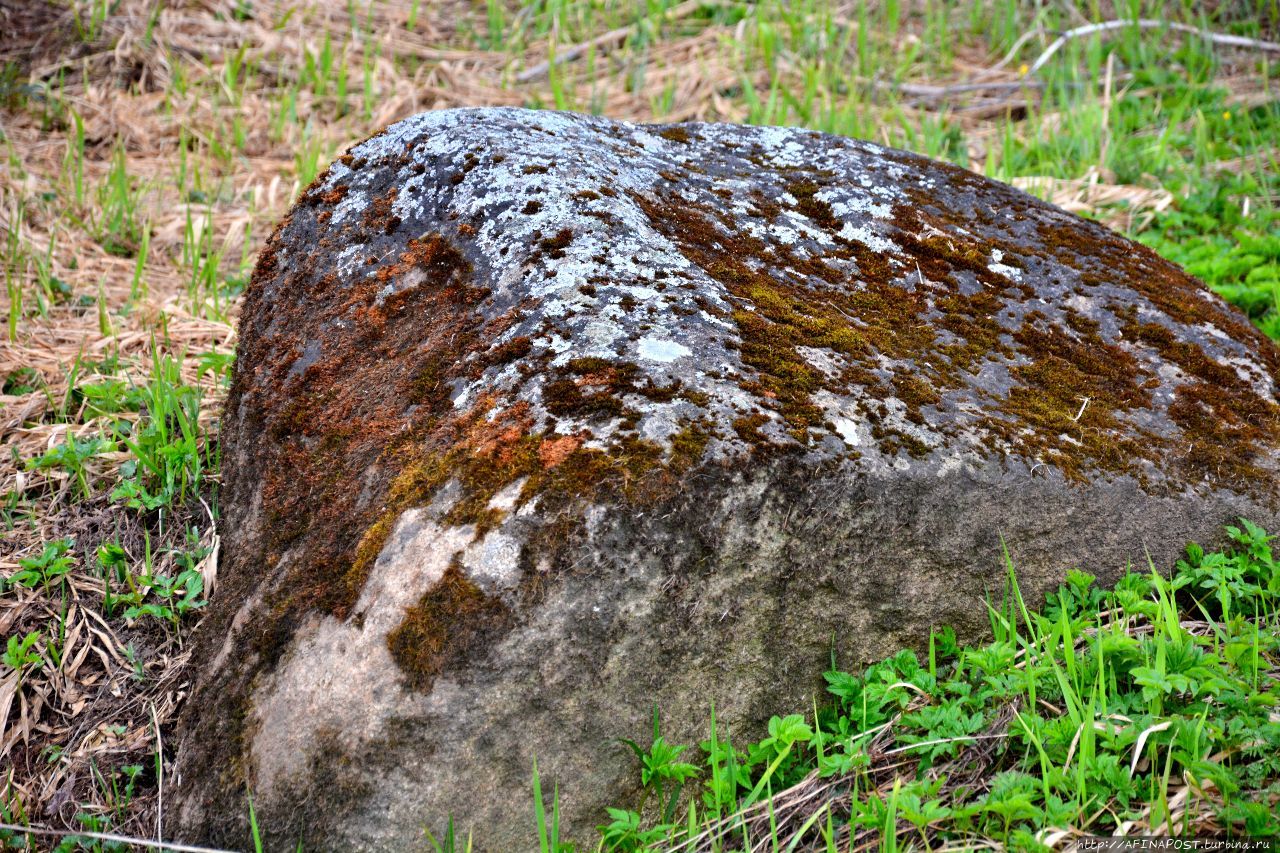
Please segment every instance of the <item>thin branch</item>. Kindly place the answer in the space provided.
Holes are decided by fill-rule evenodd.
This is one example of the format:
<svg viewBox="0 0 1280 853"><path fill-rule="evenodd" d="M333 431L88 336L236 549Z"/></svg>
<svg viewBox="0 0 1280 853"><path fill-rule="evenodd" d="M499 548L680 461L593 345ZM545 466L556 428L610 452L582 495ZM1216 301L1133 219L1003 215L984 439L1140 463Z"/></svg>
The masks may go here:
<svg viewBox="0 0 1280 853"><path fill-rule="evenodd" d="M905 752L922 747L959 742L971 742L975 741L1007 738L1008 734L1000 734L965 736L961 736L924 741L911 744L882 752L883 755L891 755Z"/></svg>
<svg viewBox="0 0 1280 853"><path fill-rule="evenodd" d="M1040 28L1036 27L1027 31L1015 41L1013 45L1003 58L992 67L987 69L985 73L992 73L1001 69L1014 59L1023 46L1031 39L1040 34Z"/></svg>
<svg viewBox="0 0 1280 853"><path fill-rule="evenodd" d="M1063 33L1045 49L1030 67L1027 74L1034 74L1047 63L1050 58L1070 40L1098 33L1108 32L1133 26L1142 29L1168 29L1178 32L1197 35L1215 44L1274 52L1280 52L1280 43L1271 42L1209 31L1183 24L1147 19L1115 20L1078 27Z"/></svg>
<svg viewBox="0 0 1280 853"><path fill-rule="evenodd" d="M1041 89L1045 85L1038 81L1015 81L971 82L949 85L938 85L903 83L894 83L879 81L874 82L875 88L912 96L938 98L953 94L982 91L1016 91L1026 89Z"/></svg>
<svg viewBox="0 0 1280 853"><path fill-rule="evenodd" d="M162 737L154 700L150 704L151 715L156 741L157 768L158 772L157 793L158 797L157 802L156 831L157 842L163 839L163 817L164 757Z"/></svg>
<svg viewBox="0 0 1280 853"><path fill-rule="evenodd" d="M20 834L29 834L64 838L68 837L87 838L128 844L153 849L159 849L181 853L236 853L222 848L210 848L187 845L171 842L160 842L114 834L85 831L73 831L0 823L0 829Z"/></svg>
<svg viewBox="0 0 1280 853"><path fill-rule="evenodd" d="M559 53L554 56L554 60L543 61L537 65L518 74L515 79L517 83L526 83L540 78L547 75L553 66L557 66L576 59L591 49L614 44L626 38L635 28L629 26L609 31L595 38L571 47L563 53Z"/></svg>

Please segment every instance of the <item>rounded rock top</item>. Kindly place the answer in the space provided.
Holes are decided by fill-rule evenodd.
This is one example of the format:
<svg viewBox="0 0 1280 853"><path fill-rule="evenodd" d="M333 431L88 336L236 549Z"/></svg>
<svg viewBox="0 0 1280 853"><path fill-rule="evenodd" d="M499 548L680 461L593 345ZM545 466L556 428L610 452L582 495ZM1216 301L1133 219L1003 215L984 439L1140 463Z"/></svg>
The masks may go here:
<svg viewBox="0 0 1280 853"><path fill-rule="evenodd" d="M352 149L308 190L269 251L280 261L256 298L280 303L286 280L322 282L327 311L311 303L305 329L293 322L278 358L256 359L286 372L281 390L300 391L364 329L384 322L420 288L440 288L430 266L454 252L472 291L447 359L417 378L427 401L404 418L483 411L486 421L518 420L527 430L605 450L641 442L663 457L695 434L708 459L782 450L856 460L870 472L896 467L978 465L995 458L1068 479L1124 475L1161 488L1206 487L1249 491L1269 484L1277 441L1277 350L1234 311L1179 269L1136 244L997 182L948 165L866 143L798 129L700 124L642 126L565 113L500 108L435 111L404 120Z"/></svg>

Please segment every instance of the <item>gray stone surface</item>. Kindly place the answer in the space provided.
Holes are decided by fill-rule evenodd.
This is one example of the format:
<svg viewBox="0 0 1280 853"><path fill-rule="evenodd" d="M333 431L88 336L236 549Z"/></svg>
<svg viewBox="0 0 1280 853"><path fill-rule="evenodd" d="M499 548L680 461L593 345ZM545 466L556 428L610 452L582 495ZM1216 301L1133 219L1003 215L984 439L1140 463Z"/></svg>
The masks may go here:
<svg viewBox="0 0 1280 853"><path fill-rule="evenodd" d="M1239 315L1168 262L1102 228L967 171L866 143L799 130L708 125L644 127L561 113L495 109L424 113L357 145L310 188L264 249L244 306L236 374L224 421L225 558L218 594L196 641L196 690L182 720L176 817L188 840L243 844L245 785L274 844L338 850L412 850L451 813L485 851L535 847L530 771L536 755L547 791L557 783L570 836L588 840L606 805L626 800L636 775L617 737L643 739L656 701L670 740L696 741L710 708L744 738L772 714L810 707L832 648L850 667L919 643L943 623L974 639L987 624L981 597L1002 585L1001 536L1009 545L1026 593L1039 597L1076 564L1112 580L1127 562L1168 564L1188 538L1211 542L1239 514L1277 528L1280 353Z"/></svg>

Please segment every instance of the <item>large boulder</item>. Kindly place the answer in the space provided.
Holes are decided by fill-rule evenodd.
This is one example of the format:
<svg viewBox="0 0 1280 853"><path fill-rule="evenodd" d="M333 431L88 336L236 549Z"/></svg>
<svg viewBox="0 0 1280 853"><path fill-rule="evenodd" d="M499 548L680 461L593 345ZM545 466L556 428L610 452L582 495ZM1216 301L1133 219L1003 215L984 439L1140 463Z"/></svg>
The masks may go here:
<svg viewBox="0 0 1280 853"><path fill-rule="evenodd" d="M656 703L670 741L702 737L710 703L736 735L750 736L770 714L809 707L833 652L849 666L922 642L936 625L976 638L988 623L982 599L1004 583L1000 538L1009 544L1025 594L1040 595L1076 564L1113 579L1129 563L1167 565L1187 539L1212 540L1237 515L1279 527L1280 352L1233 309L1151 251L1002 184L897 150L798 129L694 124L646 127L563 113L487 109L432 112L400 122L349 151L305 192L262 252L243 308L240 349L223 427L225 550L217 594L193 650L196 685L182 721L176 814L188 840L244 844L247 787L271 845L319 850L410 850L451 816L486 851L535 847L530 771L535 757L572 837L589 838L605 804L626 799L634 772L616 738L644 739Z"/></svg>

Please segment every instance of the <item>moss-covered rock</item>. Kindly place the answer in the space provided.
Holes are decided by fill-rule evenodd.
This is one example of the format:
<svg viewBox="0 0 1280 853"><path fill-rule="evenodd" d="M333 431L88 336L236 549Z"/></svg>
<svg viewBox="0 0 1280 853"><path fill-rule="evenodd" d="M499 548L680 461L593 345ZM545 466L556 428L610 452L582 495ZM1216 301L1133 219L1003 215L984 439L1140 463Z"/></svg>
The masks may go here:
<svg viewBox="0 0 1280 853"><path fill-rule="evenodd" d="M642 738L658 702L670 740L694 740L709 708L743 736L772 713L807 705L833 649L848 664L920 642L941 623L975 636L987 624L980 598L1003 582L999 538L1008 541L1026 591L1046 590L1075 562L1106 575L1149 553L1161 562L1190 537L1208 539L1237 514L1277 527L1280 353L1234 310L1152 252L1008 187L914 155L802 130L705 125L643 127L560 113L497 109L435 112L404 121L350 150L308 189L263 250L242 313L241 344L224 426L224 562L217 596L194 650L196 685L181 730L179 819L189 839L243 845L246 784L274 844L304 838L308 849L406 850L452 815L488 850L527 849L534 835L529 775L535 755L573 836L588 836L604 803L625 797L626 759L615 738Z"/></svg>

